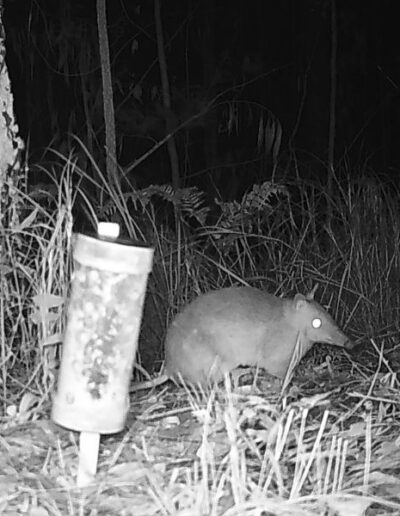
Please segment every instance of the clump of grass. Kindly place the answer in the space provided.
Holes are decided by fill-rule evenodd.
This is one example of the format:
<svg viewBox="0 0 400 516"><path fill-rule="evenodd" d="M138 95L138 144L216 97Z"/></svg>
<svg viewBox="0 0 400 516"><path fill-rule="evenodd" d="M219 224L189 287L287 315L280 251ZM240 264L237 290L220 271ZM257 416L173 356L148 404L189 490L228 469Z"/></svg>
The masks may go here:
<svg viewBox="0 0 400 516"><path fill-rule="evenodd" d="M59 180L58 189L54 198L44 192L46 200L50 202L51 209L47 208L42 198L36 199L23 191L18 191L19 204L22 208L20 220L4 230L3 239L2 274L2 300L4 308L1 321L2 345L2 365L3 411L11 400L19 400L27 393L35 394L42 399L48 399L49 391L53 388L57 356L55 344L60 343L64 322L64 311L69 285L71 262L70 254L72 231L72 196L70 180L71 168L67 166Z"/></svg>

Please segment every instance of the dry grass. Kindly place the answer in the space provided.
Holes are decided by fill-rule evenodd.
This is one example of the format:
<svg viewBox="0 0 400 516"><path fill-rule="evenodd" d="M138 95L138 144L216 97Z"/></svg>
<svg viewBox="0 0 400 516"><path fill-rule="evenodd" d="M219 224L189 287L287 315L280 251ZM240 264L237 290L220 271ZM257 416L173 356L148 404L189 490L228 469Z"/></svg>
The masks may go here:
<svg viewBox="0 0 400 516"><path fill-rule="evenodd" d="M389 424L382 410L393 404L394 390L382 378L379 384L381 410L373 410L378 397L368 397L368 384L358 381L352 392L341 397L313 395L279 404L273 394L242 387L232 390L229 384L208 396L179 391L133 400L131 420L127 431L117 436L103 437L100 455L99 474L95 484L83 490L75 489L75 477L78 454L76 438L73 434L61 433L45 420L6 430L2 439L2 514L23 508L42 507L38 514L221 515L291 514L312 515L318 514L361 515L369 507L369 514L400 514L399 481L396 472L399 462L396 428Z"/></svg>
<svg viewBox="0 0 400 516"><path fill-rule="evenodd" d="M316 283L320 284L317 295L350 335L363 345L353 358L330 350L327 358L316 350L299 366L284 396L261 377L257 385L232 387L229 381L217 391L203 392L169 387L133 399L126 431L117 436L102 436L97 483L81 491L74 486L78 454L77 435L58 429L48 420L58 361L57 344L62 336L65 301L69 293L71 221L75 200L71 186L76 169L69 160L62 169L53 198L38 199L20 192L24 212L19 223L6 230L1 268L1 327L0 514L46 515L284 515L327 515L400 514L398 412L397 347L400 263L397 193L373 179L338 188L334 204L317 185L280 187L264 185L248 194L239 204L221 205L212 227L203 225L204 205L192 191L178 198L166 188L148 190L143 202L136 192L136 213L122 190L112 190L99 180L105 204L115 202L109 217L120 222L128 235L145 234L157 250L149 294L164 325L178 307L198 293L213 288L246 281L281 295L308 290ZM163 224L163 215L155 209L160 198L180 214L172 226ZM144 332L142 340L150 356L159 353ZM323 221L323 206L332 202L333 220ZM94 217L99 210L87 196L83 198Z"/></svg>

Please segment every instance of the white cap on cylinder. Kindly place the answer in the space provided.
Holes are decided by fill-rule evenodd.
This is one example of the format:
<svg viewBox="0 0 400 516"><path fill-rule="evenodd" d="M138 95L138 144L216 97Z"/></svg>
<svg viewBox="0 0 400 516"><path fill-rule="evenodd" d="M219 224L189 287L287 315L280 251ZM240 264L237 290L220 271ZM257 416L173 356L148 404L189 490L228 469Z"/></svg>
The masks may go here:
<svg viewBox="0 0 400 516"><path fill-rule="evenodd" d="M120 233L120 227L118 223L106 222L99 222L98 224L97 233L99 237L114 239L118 238L118 237Z"/></svg>

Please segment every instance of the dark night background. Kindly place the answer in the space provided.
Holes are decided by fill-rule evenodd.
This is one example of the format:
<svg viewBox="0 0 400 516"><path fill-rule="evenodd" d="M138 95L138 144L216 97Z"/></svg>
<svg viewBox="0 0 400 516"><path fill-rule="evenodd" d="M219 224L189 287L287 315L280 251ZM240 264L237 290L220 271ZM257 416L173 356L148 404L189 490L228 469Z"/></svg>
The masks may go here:
<svg viewBox="0 0 400 516"><path fill-rule="evenodd" d="M217 191L222 197L235 198L252 183L267 180L272 174L271 152L256 148L260 121L272 123L273 131L280 125L283 130L276 175L293 175L295 167L304 176L324 173L328 144L330 82L331 4L329 0L234 1L230 0L163 0L162 17L169 78L172 92L172 108L177 126L205 109L206 114L193 120L176 133L182 186L196 185L214 195ZM12 83L17 118L33 164L43 159L43 150L48 146L66 154L77 145L70 135L78 135L101 166L104 146L104 126L95 1L7 0L5 4L7 62ZM354 176L367 166L377 174L396 178L399 165L399 85L400 47L396 1L347 0L337 2L337 86L335 164ZM162 104L155 32L153 1L107 1L108 25L113 79L119 165L125 170L165 135L165 115ZM128 174L138 187L154 183L167 183L171 179L167 152L164 146ZM209 110L205 108L213 99L217 99Z"/></svg>

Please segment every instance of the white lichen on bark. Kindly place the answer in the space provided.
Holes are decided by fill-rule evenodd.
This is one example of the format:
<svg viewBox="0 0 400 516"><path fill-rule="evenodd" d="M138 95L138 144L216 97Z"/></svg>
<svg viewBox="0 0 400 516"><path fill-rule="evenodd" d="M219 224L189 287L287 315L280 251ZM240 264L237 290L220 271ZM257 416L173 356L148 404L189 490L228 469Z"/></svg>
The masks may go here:
<svg viewBox="0 0 400 516"><path fill-rule="evenodd" d="M8 207L12 207L12 216L8 217L9 221L16 218L17 212L17 207L13 205L15 190L18 182L20 167L20 153L24 146L22 140L18 135L18 126L15 119L13 107L13 99L8 71L5 61L5 44L4 31L1 18L0 21L0 225L4 223L5 212Z"/></svg>
<svg viewBox="0 0 400 516"><path fill-rule="evenodd" d="M18 137L18 126L15 120L13 110L13 100L7 68L3 60L0 72L0 108L1 112L0 121L0 173L2 180L10 168L19 167L18 160L18 153L23 147L23 143L20 137Z"/></svg>

